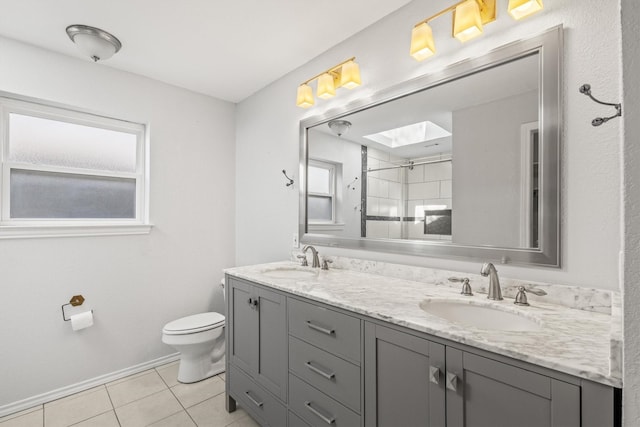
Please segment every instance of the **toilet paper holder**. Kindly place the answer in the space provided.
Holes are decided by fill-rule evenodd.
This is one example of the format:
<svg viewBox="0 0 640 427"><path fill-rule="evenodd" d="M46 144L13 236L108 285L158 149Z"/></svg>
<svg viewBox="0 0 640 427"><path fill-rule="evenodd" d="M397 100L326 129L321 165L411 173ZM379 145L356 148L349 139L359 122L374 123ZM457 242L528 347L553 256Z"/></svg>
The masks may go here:
<svg viewBox="0 0 640 427"><path fill-rule="evenodd" d="M69 303L63 304L61 307L63 319L65 321L69 321L72 319L66 317L65 311L65 307L70 305L75 307L78 306L82 305L84 303L85 299L82 295L75 295L70 299ZM93 310L90 311L93 313Z"/></svg>

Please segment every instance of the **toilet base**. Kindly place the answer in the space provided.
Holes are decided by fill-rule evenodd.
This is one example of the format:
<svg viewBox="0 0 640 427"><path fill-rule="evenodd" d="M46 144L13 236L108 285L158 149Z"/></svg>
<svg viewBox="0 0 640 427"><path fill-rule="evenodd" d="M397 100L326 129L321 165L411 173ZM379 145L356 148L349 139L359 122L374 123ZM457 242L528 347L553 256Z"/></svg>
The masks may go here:
<svg viewBox="0 0 640 427"><path fill-rule="evenodd" d="M177 382L188 384L201 381L221 373L225 371L225 360L224 356L219 360L212 364L210 358L197 358L197 360L191 360L182 356L180 360Z"/></svg>

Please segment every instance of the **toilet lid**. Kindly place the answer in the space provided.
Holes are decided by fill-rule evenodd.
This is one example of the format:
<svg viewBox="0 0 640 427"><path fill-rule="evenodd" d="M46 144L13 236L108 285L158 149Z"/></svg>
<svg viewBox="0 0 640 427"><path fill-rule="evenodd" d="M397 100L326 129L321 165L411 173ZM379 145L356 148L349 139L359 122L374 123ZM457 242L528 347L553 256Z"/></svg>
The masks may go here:
<svg viewBox="0 0 640 427"><path fill-rule="evenodd" d="M181 318L166 324L163 329L163 333L176 335L179 334L186 334L205 331L224 324L225 318L223 315L215 312L207 312Z"/></svg>

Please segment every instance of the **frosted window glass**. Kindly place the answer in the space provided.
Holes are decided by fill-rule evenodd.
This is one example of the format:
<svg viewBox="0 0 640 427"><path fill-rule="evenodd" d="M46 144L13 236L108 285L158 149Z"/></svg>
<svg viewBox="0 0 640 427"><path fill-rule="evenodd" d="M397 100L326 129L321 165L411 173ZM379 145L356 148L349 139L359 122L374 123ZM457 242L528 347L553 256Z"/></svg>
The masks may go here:
<svg viewBox="0 0 640 427"><path fill-rule="evenodd" d="M316 193L331 194L330 189L331 175L330 170L309 165L308 168L308 192L312 193Z"/></svg>
<svg viewBox="0 0 640 427"><path fill-rule="evenodd" d="M137 139L135 134L41 118L12 113L9 116L9 160L37 165L81 168L119 172L136 172L136 155Z"/></svg>
<svg viewBox="0 0 640 427"><path fill-rule="evenodd" d="M307 201L307 208L308 218L311 222L312 220L319 221L332 221L333 217L332 212L332 198L324 196L317 196L309 195Z"/></svg>
<svg viewBox="0 0 640 427"><path fill-rule="evenodd" d="M136 188L135 179L105 177L12 169L10 176L10 218L15 219L30 219L34 218L43 219L97 218L101 219L114 218L135 218Z"/></svg>

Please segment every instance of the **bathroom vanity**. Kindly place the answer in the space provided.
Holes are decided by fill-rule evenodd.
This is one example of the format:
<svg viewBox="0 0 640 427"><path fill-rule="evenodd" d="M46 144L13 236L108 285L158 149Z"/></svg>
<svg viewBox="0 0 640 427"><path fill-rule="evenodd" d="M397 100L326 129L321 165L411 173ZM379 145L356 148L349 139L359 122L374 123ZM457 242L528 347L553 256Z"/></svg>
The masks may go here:
<svg viewBox="0 0 640 427"><path fill-rule="evenodd" d="M621 375L611 369L612 315L580 310L534 300L529 307L516 308L507 294L501 302L487 302L485 293L467 297L460 296L458 288L342 269L324 271L287 262L227 269L227 410L234 411L237 403L262 425L281 426L472 426L612 426L619 422ZM454 304L470 311L478 307L515 316L508 324L487 324L477 328L463 320L453 322L431 312L428 304Z"/></svg>

